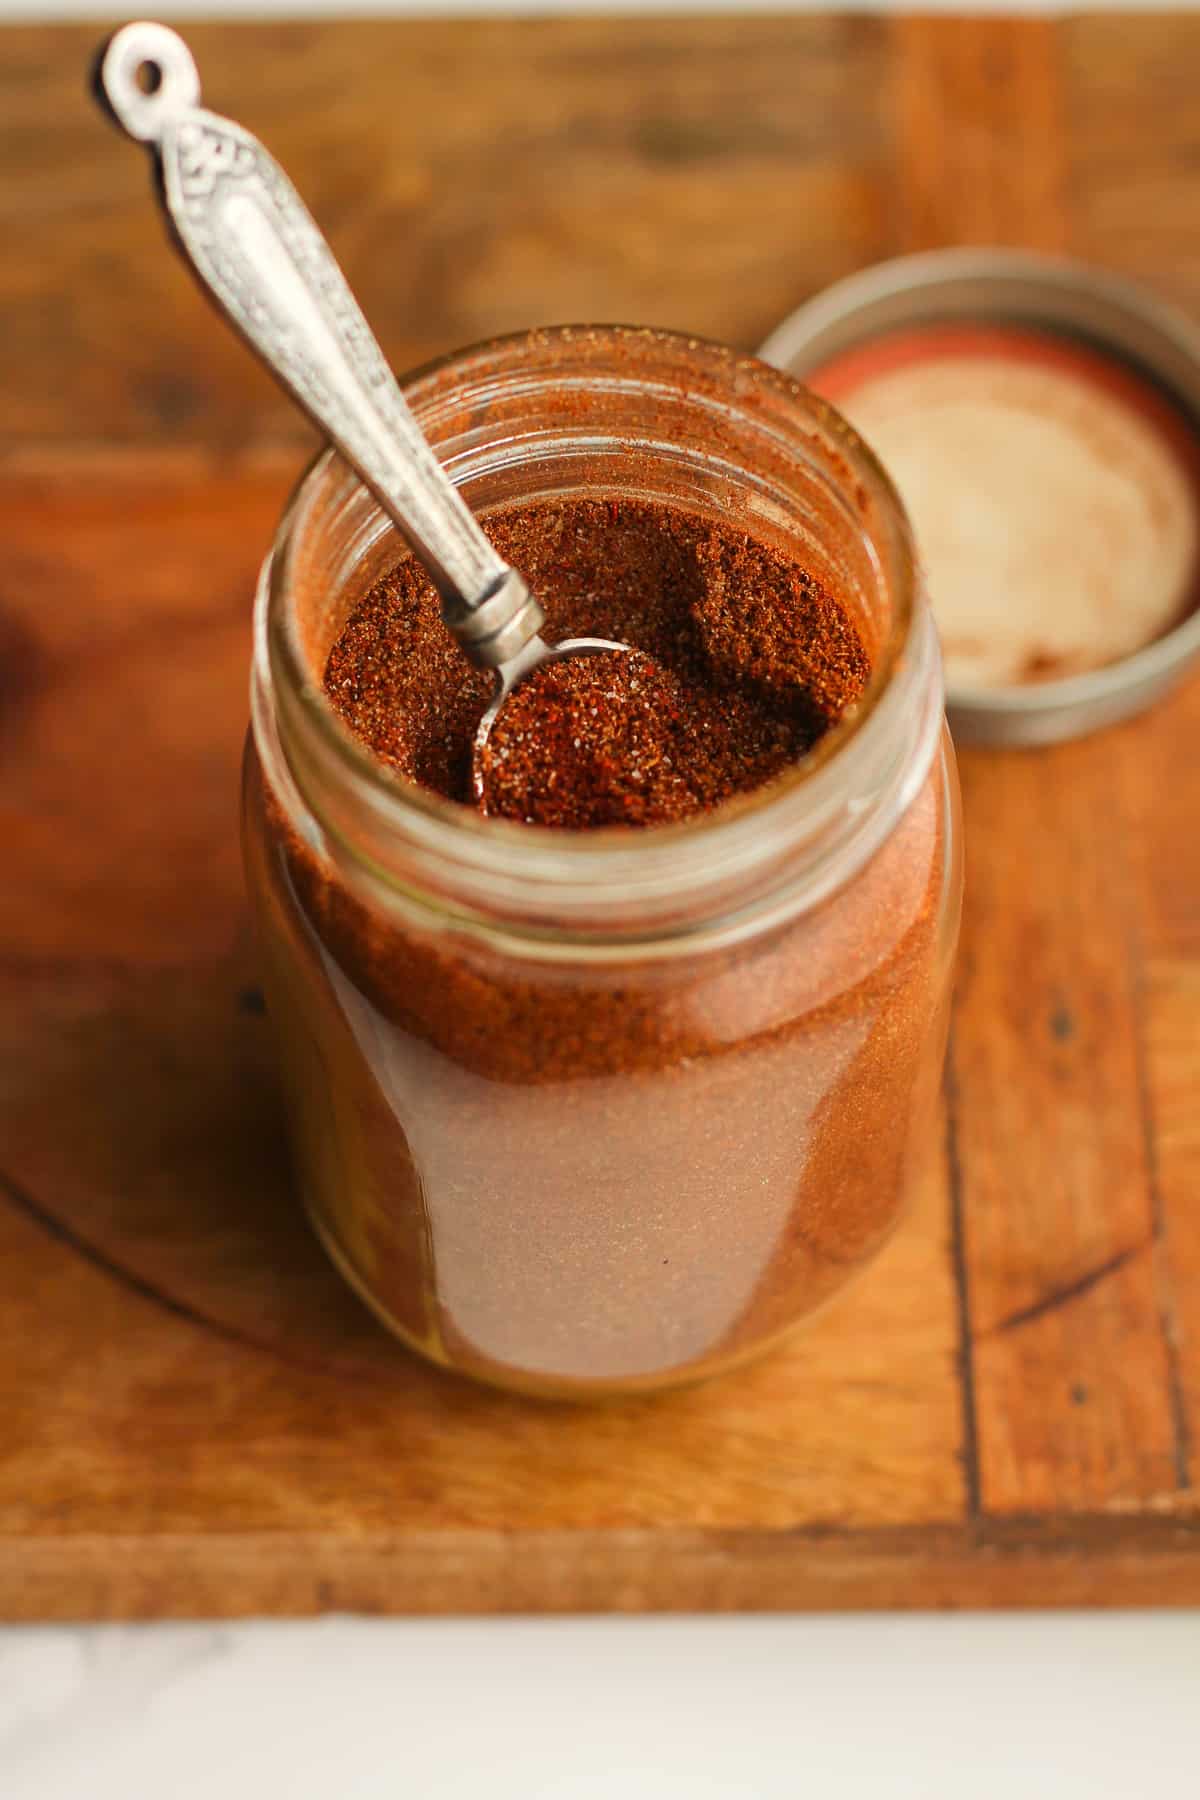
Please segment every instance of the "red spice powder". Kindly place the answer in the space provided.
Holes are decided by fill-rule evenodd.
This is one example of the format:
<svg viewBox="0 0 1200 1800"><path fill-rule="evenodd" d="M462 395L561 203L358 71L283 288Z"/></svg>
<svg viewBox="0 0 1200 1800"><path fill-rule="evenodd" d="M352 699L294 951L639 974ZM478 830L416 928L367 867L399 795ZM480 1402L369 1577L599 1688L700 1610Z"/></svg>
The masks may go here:
<svg viewBox="0 0 1200 1800"><path fill-rule="evenodd" d="M790 758L792 735L783 724L738 739L717 696L689 685L641 652L608 652L549 663L521 683L501 708L481 760L484 810L491 815L546 826L579 829L622 824L645 825L681 820L742 789L755 786Z"/></svg>
<svg viewBox="0 0 1200 1800"><path fill-rule="evenodd" d="M659 959L634 942L620 957L524 956L502 942L379 908L288 827L252 758L247 773L247 851L310 1205L340 1258L391 1323L428 1356L501 1383L571 1394L706 1373L764 1344L835 1289L894 1226L936 1094L954 889L946 864L944 767L938 762L893 834L855 879L826 902L732 943ZM547 756L498 773L504 803L572 828L640 797L647 822L679 805L708 805L800 755L864 688L868 660L847 611L786 557L729 525L651 502L567 500L520 507L487 519L488 532L545 603L549 637L605 636L641 650L608 725L609 763L556 742L594 682L612 682L618 659L603 656L549 670L512 704L510 748L526 721ZM354 731L402 774L466 802L470 745L492 681L465 661L442 624L435 595L406 559L362 600L328 658L327 693ZM645 764L680 732L687 772ZM570 805L547 775L577 773Z"/></svg>
<svg viewBox="0 0 1200 1800"><path fill-rule="evenodd" d="M870 671L865 649L848 612L816 579L771 547L731 527L656 501L570 499L515 507L488 517L485 527L500 553L523 572L547 612L546 637L599 636L630 644L643 655L564 660L528 679L501 709L487 764L487 810L503 817L575 829L614 824L647 825L681 819L762 784L801 756L863 691ZM442 623L437 597L418 565L408 558L370 589L328 655L326 694L352 730L387 764L450 799L471 804L471 749L476 728L493 692L493 677L470 666Z"/></svg>
<svg viewBox="0 0 1200 1800"><path fill-rule="evenodd" d="M693 730L685 691L678 679L641 652L604 652L548 663L521 683L502 707L481 757L482 805L489 814L535 824L578 829L617 824L641 825L683 818L703 804L690 779L689 739L704 742L704 730Z"/></svg>

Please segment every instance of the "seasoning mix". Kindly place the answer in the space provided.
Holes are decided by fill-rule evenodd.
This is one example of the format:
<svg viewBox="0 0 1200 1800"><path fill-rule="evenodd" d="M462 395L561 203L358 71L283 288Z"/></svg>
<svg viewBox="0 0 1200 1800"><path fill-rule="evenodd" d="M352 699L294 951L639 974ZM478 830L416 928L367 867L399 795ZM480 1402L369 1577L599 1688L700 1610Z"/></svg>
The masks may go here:
<svg viewBox="0 0 1200 1800"><path fill-rule="evenodd" d="M744 532L659 502L575 499L516 507L489 517L486 529L504 558L523 572L547 613L546 638L598 637L628 644L641 653L630 658L604 654L552 663L521 684L500 712L485 761L486 810L495 816L570 828L661 823L682 819L756 787L800 758L864 691L869 671L867 655L850 616L813 576ZM344 627L329 656L323 682L331 705L384 762L451 799L471 804L471 743L494 688L491 673L473 668L445 631L437 595L418 564L408 557L373 586Z"/></svg>
<svg viewBox="0 0 1200 1800"><path fill-rule="evenodd" d="M246 849L305 1195L319 1230L348 1277L408 1343L457 1370L530 1391L576 1396L697 1379L769 1344L845 1281L892 1230L928 1136L938 1081L959 890L954 777L943 739L937 651L894 493L836 415L760 363L660 333L537 333L458 358L417 382L409 399L505 558L523 571L547 610L547 635L615 637L635 651L549 664L504 706L484 769L485 819L471 803L469 745L491 690L446 634L425 579L334 459L319 462L288 517L264 584L246 793Z"/></svg>

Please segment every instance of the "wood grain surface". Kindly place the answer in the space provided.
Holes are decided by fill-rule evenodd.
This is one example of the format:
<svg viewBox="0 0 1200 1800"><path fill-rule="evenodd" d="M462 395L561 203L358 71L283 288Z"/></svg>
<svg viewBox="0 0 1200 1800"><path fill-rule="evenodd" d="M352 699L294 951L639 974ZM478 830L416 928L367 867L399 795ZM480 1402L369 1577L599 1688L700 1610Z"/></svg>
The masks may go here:
<svg viewBox="0 0 1200 1800"><path fill-rule="evenodd" d="M0 92L10 149L0 168L0 378L5 424L0 505L0 1615L21 1618L281 1612L1101 1604L1200 1601L1200 833L1196 832L1200 683L1143 719L1053 751L964 756L968 890L944 1129L910 1221L873 1269L779 1356L693 1392L579 1410L490 1395L424 1367L394 1346L336 1279L299 1215L280 1138L269 1035L243 919L236 813L253 574L306 442L298 423L165 254L137 153L96 121L83 94L92 30L15 28L0 33ZM1128 271L1200 314L1200 241L1195 232L1200 20L1103 17L1065 22L795 19L189 27L213 106L246 117L298 178L399 366L495 331L561 317L635 318L755 344L786 309L864 262L915 247L988 240L1068 250Z"/></svg>

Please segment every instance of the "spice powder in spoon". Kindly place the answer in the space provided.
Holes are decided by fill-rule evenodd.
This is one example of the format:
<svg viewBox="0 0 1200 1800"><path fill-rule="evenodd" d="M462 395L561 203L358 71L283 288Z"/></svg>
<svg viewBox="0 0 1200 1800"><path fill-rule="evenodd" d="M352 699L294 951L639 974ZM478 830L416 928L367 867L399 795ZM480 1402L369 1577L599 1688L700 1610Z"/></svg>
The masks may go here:
<svg viewBox="0 0 1200 1800"><path fill-rule="evenodd" d="M811 574L756 538L673 506L645 500L570 500L523 505L491 516L486 527L501 554L524 574L547 611L547 637L601 636L629 643L637 654L575 657L545 666L521 684L500 711L483 762L485 809L494 816L569 829L676 822L760 786L801 757L862 693L870 672L867 654L848 612ZM377 583L349 619L329 655L324 682L329 699L351 729L386 763L448 798L469 804L471 748L476 727L491 695L492 676L470 666L442 624L437 599L422 571L409 559Z"/></svg>

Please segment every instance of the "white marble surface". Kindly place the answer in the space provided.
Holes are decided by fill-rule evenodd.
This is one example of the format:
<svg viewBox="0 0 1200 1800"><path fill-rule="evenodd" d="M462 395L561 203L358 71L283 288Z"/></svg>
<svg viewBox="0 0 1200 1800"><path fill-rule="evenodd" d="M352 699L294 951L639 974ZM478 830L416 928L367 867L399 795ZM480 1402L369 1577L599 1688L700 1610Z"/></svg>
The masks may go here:
<svg viewBox="0 0 1200 1800"><path fill-rule="evenodd" d="M362 1800L791 1800L801 1795L899 1800L1120 1800L1200 1793L1200 1613L1103 1615L528 1621L320 1621L292 1624L25 1629L0 1632L0 1794L7 1800Z"/></svg>

